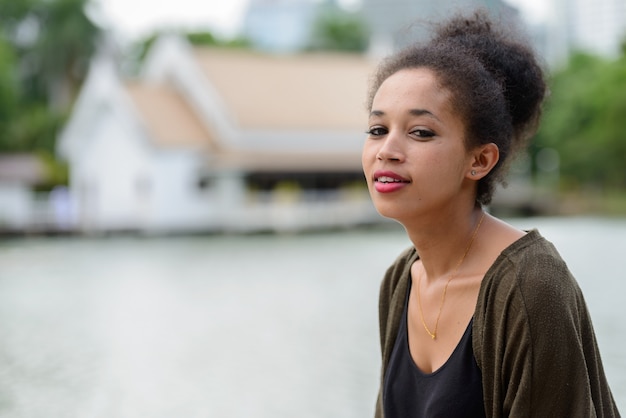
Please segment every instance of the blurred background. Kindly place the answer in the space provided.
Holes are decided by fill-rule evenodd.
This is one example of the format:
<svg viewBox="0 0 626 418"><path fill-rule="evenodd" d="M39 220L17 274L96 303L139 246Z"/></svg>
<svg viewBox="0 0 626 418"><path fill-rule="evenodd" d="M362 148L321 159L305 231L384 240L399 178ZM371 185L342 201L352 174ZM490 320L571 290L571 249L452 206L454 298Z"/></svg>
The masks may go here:
<svg viewBox="0 0 626 418"><path fill-rule="evenodd" d="M532 1L468 0L354 0L350 1L268 0L150 2L146 0L0 0L0 417L372 417L380 367L377 320L377 290L384 270L409 243L399 225L380 218L370 203L360 166L360 152L366 126L365 102L368 79L380 58L428 34L427 22L477 5L525 31L543 60L551 84L542 124L528 151L513 165L506 188L499 189L489 210L523 229L537 228L556 245L581 284L592 314L608 377L620 408L626 407L626 334L622 253L626 243L626 4L621 0Z"/></svg>

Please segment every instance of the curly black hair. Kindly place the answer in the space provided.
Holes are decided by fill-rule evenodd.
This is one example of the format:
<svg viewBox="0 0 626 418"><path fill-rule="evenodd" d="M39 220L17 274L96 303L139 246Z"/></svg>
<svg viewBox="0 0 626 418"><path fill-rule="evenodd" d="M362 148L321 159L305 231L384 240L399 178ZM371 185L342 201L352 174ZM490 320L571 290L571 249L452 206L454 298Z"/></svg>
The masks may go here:
<svg viewBox="0 0 626 418"><path fill-rule="evenodd" d="M476 202L482 206L490 203L497 183L502 182L508 165L516 151L523 149L538 127L542 105L547 89L543 70L532 48L522 35L511 26L497 25L484 10L478 10L467 16L459 15L437 25L433 36L428 42L411 46L389 57L381 63L371 82L367 104L370 111L374 96L382 83L390 76L403 69L426 67L434 71L441 86L451 93L451 104L465 123L465 142L468 150L483 144L494 143L499 147L500 159L490 173L478 182Z"/></svg>

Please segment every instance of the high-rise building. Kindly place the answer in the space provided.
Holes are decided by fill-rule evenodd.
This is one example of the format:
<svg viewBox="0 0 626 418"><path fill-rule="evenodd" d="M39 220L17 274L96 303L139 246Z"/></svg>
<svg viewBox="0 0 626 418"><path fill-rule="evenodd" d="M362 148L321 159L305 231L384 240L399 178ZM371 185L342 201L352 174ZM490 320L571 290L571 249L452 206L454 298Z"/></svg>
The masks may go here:
<svg viewBox="0 0 626 418"><path fill-rule="evenodd" d="M570 50L582 50L604 56L613 57L621 54L621 44L626 41L626 1L622 0L556 0L557 19L562 18L565 24L564 29L568 35Z"/></svg>
<svg viewBox="0 0 626 418"><path fill-rule="evenodd" d="M429 0L362 0L362 12L368 24L371 35L371 45L372 53L378 55L387 53L392 50L404 47L411 42L427 36L429 29L428 24L432 21L442 20L456 12L461 12L472 8L483 7L495 16L507 19L514 19L517 13L515 9L500 0L441 0L437 1Z"/></svg>
<svg viewBox="0 0 626 418"><path fill-rule="evenodd" d="M360 0L361 15L370 30L370 48L374 55L381 55L402 47L414 40L425 37L428 32L428 22L445 18L456 11L461 11L478 6L484 7L494 15L507 18L514 18L517 14L516 10L501 0ZM243 35L251 40L255 47L265 51L286 53L298 51L310 45L312 35L313 25L321 10L341 9L338 0L250 0L243 22Z"/></svg>
<svg viewBox="0 0 626 418"><path fill-rule="evenodd" d="M255 48L269 52L286 53L295 52L307 46L310 40L314 21L317 15L318 4L311 0L250 0L243 22L243 35L252 41Z"/></svg>

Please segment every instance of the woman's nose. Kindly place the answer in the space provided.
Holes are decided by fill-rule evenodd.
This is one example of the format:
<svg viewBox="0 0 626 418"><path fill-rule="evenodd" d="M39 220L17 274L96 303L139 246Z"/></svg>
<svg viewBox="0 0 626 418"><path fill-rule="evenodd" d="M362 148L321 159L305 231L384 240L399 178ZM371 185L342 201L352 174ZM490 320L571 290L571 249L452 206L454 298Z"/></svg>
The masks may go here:
<svg viewBox="0 0 626 418"><path fill-rule="evenodd" d="M399 161L403 161L404 155L401 145L400 140L395 134L390 133L383 140L383 142L376 156L378 160Z"/></svg>

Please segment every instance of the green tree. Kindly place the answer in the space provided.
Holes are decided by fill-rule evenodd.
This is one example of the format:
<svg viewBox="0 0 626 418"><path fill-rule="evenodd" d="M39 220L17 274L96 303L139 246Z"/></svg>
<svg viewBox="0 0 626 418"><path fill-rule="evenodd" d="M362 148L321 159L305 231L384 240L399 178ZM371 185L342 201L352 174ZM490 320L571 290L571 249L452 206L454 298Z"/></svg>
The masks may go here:
<svg viewBox="0 0 626 418"><path fill-rule="evenodd" d="M9 34L13 36L16 34L17 28L23 21L33 8L36 3L41 0L0 0L0 30L5 35Z"/></svg>
<svg viewBox="0 0 626 418"><path fill-rule="evenodd" d="M89 60L95 50L101 30L89 20L85 12L86 0L0 0L0 82L2 89L0 93L0 152L15 151L33 151L42 150L50 153L54 151L55 138L67 112L85 77Z"/></svg>
<svg viewBox="0 0 626 418"><path fill-rule="evenodd" d="M47 102L54 107L64 110L71 104L86 74L89 61L95 50L100 36L100 29L89 19L85 13L86 0L41 0L31 11L28 18L35 19L39 28L39 35L34 42L25 49L24 53L31 65L25 81L31 88L32 97Z"/></svg>
<svg viewBox="0 0 626 418"><path fill-rule="evenodd" d="M367 48L369 43L369 32L365 22L358 13L351 13L331 4L321 9L319 14L313 25L312 40L308 49L313 50L343 51L363 53Z"/></svg>
<svg viewBox="0 0 626 418"><path fill-rule="evenodd" d="M243 37L237 37L229 39L224 39L217 37L212 33L207 31L200 32L188 32L184 34L188 40L192 45L203 46L213 46L231 48L248 48L252 45L249 40Z"/></svg>
<svg viewBox="0 0 626 418"><path fill-rule="evenodd" d="M626 190L626 172L623 167L626 160L626 83L626 56L614 60L608 60L588 55L577 53L571 59L567 68L555 74L551 81L551 96L547 102L542 125L536 141L537 147L550 147L559 151L561 163L561 176L564 186L570 188L591 187L607 190Z"/></svg>
<svg viewBox="0 0 626 418"><path fill-rule="evenodd" d="M12 148L15 145L11 143L12 138L8 133L16 115L18 114L18 89L15 54L10 44L0 37L0 149Z"/></svg>

